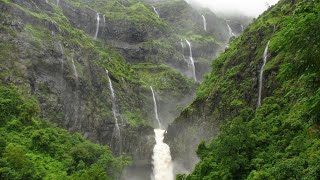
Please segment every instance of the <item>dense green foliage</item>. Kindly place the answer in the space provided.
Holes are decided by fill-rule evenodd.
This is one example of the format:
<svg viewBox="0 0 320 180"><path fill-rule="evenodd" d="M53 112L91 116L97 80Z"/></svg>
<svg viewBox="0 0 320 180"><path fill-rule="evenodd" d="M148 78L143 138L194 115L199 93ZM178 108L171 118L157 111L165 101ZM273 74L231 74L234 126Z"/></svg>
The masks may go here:
<svg viewBox="0 0 320 180"><path fill-rule="evenodd" d="M178 179L196 180L201 179L253 179L257 180L266 179L302 179L315 180L320 178L320 110L320 66L319 62L320 52L320 4L318 0L308 1L293 1L283 0L256 20L246 31L243 35L232 42L228 50L213 62L212 73L206 77L204 84L198 90L198 99L214 98L218 97L224 102L219 102L213 112L221 115L225 120L219 135L208 144L200 143L197 153L201 160L191 175L178 175ZM256 108L257 87L258 74L264 48L270 39L270 50L264 80L263 106Z"/></svg>
<svg viewBox="0 0 320 180"><path fill-rule="evenodd" d="M141 64L137 65L133 65L133 69L135 69L139 75L143 84L148 88L152 86L159 90L163 91L165 93L173 93L172 97L181 96L182 96L190 90L190 87L195 87L195 83L192 81L184 77L184 76L177 72L173 70L169 67L165 65Z"/></svg>
<svg viewBox="0 0 320 180"><path fill-rule="evenodd" d="M86 140L78 134L71 135L65 130L55 127L51 124L43 120L38 117L39 109L38 103L34 99L27 96L23 96L13 88L8 88L0 87L0 175L0 179L105 179L116 179L120 174L124 166L128 164L129 159L125 157L121 157L115 158L108 147L94 144Z"/></svg>

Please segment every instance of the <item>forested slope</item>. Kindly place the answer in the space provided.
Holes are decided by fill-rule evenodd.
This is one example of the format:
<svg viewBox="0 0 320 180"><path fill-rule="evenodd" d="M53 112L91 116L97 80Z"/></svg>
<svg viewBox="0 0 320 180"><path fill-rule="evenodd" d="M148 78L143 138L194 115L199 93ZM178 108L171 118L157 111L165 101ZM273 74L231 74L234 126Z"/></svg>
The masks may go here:
<svg viewBox="0 0 320 180"><path fill-rule="evenodd" d="M281 0L278 4L272 7L251 24L240 37L235 39L226 51L215 60L212 65L212 70L198 90L196 101L182 113L180 117L169 127L167 139L173 149L174 155L177 160L185 159L180 149L187 151L195 147L187 144L185 148L180 142L184 141L212 139L208 144L203 142L198 146L197 154L201 160L197 165L193 173L187 176L181 175L178 179L320 179L320 135L319 131L320 111L320 34L320 5L318 0L308 1L301 0L297 1ZM262 81L262 105L258 106L259 77L263 61L263 55L269 40L270 42L265 69Z"/></svg>
<svg viewBox="0 0 320 180"><path fill-rule="evenodd" d="M131 158L125 157L114 157L109 147L94 144L85 139L79 134L69 134L66 130L56 127L51 123L39 117L40 108L38 102L32 97L20 92L14 87L6 88L2 86L0 88L0 144L0 178L3 179L111 179L118 179L124 167L129 164Z"/></svg>

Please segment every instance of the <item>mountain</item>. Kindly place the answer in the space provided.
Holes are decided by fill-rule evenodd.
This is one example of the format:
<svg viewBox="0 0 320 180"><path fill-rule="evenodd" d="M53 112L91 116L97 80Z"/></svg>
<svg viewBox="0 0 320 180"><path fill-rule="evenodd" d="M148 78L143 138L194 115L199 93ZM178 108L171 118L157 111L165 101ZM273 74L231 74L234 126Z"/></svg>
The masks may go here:
<svg viewBox="0 0 320 180"><path fill-rule="evenodd" d="M319 77L320 38L319 34L320 24L320 2L316 0L280 0L278 4L271 7L252 23L240 37L233 39L229 46L212 64L212 71L204 79L197 91L197 96L195 100L168 128L166 142L170 145L173 159L180 167L176 168L176 173L186 173L193 171L190 175L179 175L177 179L316 179L320 178L319 123L320 86ZM258 102L260 96L262 101Z"/></svg>
<svg viewBox="0 0 320 180"><path fill-rule="evenodd" d="M98 156L109 156L117 168L114 173L106 173L109 178L119 178L119 173L128 162L117 157L132 156L132 169L139 168L145 170L144 176L149 175L152 170L151 160L152 152L155 143L153 129L158 127L154 114L153 97L150 86L154 89L160 117L165 127L174 120L187 105L193 100L195 92L205 73L209 72L211 62L225 47L230 39L229 24L236 34L240 33L239 28L241 24L233 23L217 16L207 9L199 9L192 7L183 0L167 1L107 0L0 0L0 87L9 91L17 91L16 97L34 98L38 108L36 115L29 117L37 120L30 124L23 122L25 116L5 114L9 117L0 127L9 134L1 134L1 139L7 139L10 135L29 134L48 129L40 136L49 140L63 138L58 135L68 136L66 146L64 141L54 143L54 147L61 146L63 148L51 149L52 154L45 154L45 148L38 154L38 149L31 149L31 138L20 140L9 140L1 147L6 152L18 146L31 164L46 163L48 159L40 162L28 154L32 153L39 157L50 156L60 169L55 172L70 177L86 170L89 175L93 167L100 168L96 173L103 171L103 166L109 164L97 161ZM73 146L85 146L79 153L90 156L87 160L80 160L75 157L70 158L69 153L66 158L77 162L72 165L62 162L61 158L56 158L56 151L65 151ZM30 172L24 175L22 169L6 163L10 161L9 153L0 157L7 160L1 164L1 170L11 168L13 174L18 173L17 179L29 178ZM42 179L51 177L48 169L36 169L32 173L39 173L36 178ZM97 154L83 151L87 147L97 149ZM1 103L0 108L5 110L6 104ZM109 146L110 151L107 147L91 144L94 143ZM4 96L3 102L12 101ZM107 149L106 155L100 152ZM73 140L79 136L80 140ZM64 170L70 165L70 169Z"/></svg>

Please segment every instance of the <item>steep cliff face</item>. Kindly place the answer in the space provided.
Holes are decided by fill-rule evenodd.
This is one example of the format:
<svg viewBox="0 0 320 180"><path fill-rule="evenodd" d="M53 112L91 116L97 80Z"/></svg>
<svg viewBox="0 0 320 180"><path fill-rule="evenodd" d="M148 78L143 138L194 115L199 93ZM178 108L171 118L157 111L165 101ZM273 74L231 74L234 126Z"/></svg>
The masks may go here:
<svg viewBox="0 0 320 180"><path fill-rule="evenodd" d="M192 99L196 84L171 68L180 69L182 73L188 71L188 64L184 61L180 44L180 39L174 32L172 25L155 15L152 8L137 1L76 1L14 0L10 1L2 0L0 5L1 11L1 83L5 85L12 84L23 90L37 97L40 103L42 117L72 132L82 132L84 136L95 142L109 145L115 154L125 153L131 155L135 159L150 165L151 154L154 143L153 134L153 129L156 125L153 113L152 96L149 86L153 86L160 105L160 117L164 119L164 124L170 123L178 115L178 111ZM113 107L116 111L116 115L120 126L121 140L115 137L116 120L112 111ZM113 106L111 90L106 70L107 70L112 83L116 98L115 107Z"/></svg>
<svg viewBox="0 0 320 180"><path fill-rule="evenodd" d="M190 6L187 2L179 0L171 1L161 0L163 1L150 2L156 9L162 20L172 27L174 34L171 38L171 44L176 44L173 48L177 51L176 56L181 60L189 61L190 51L187 40L191 43L193 56L195 63L197 80L202 81L203 75L210 71L209 67L212 61L225 47L230 37L228 31L227 25L225 20L217 16L207 9L196 9ZM188 64L182 61L180 64L173 64L173 66L186 74L186 75L191 76L188 70Z"/></svg>
<svg viewBox="0 0 320 180"><path fill-rule="evenodd" d="M60 1L59 6L52 2L38 1L1 1L1 8L1 46L1 79L3 84L13 84L28 92L37 96L41 105L43 117L72 132L79 131L95 142L110 145L115 154L119 154L121 150L139 159L150 160L152 147L154 143L153 135L151 107L152 99L148 97L150 93L148 88L140 83L137 75L134 71L117 52L106 44L95 42L81 30L74 27L64 15L62 10L69 11L60 8L60 5L64 6L66 2ZM119 140L115 139L114 134L115 121L112 111L112 105L111 92L109 88L109 83L105 69L107 69L115 90L117 114L124 144L119 145ZM90 27L96 27L94 22Z"/></svg>
<svg viewBox="0 0 320 180"><path fill-rule="evenodd" d="M319 178L318 168L319 154L318 146L319 142L319 114L313 110L319 106L319 62L319 37L318 33L319 25L319 1L291 1L283 0L263 14L248 27L242 35L231 42L229 48L212 63L212 72L207 76L197 92L197 98L190 107L186 108L176 120L168 127L167 141L170 145L175 160L190 171L195 164L198 156L201 160L191 175L187 176L179 176L180 179L283 179L298 178L315 179ZM258 104L260 79L262 83L262 106ZM266 57L266 67L262 65ZM197 144L200 144L196 154ZM183 172L180 168L176 172ZM201 143L202 140L210 143Z"/></svg>

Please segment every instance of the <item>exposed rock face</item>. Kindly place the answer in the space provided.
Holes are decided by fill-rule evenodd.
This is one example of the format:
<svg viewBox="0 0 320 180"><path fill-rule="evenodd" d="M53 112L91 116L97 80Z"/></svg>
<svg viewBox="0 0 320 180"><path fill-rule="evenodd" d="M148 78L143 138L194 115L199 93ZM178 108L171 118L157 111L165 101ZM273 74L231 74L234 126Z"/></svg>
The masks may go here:
<svg viewBox="0 0 320 180"><path fill-rule="evenodd" d="M168 128L168 132L165 138L165 140L170 146L173 159L176 164L175 169L175 173L182 173L191 172L198 161L195 151L201 141L208 141L212 137L218 134L220 124L218 119L212 113L212 109L214 109L214 104L209 104L209 101L204 106L202 101L195 101L188 110L183 112Z"/></svg>
<svg viewBox="0 0 320 180"><path fill-rule="evenodd" d="M118 19L111 19L107 16L100 12L96 12L96 11L88 7L88 8L79 9L71 6L68 2L61 1L60 5L62 9L65 16L69 19L71 24L76 28L84 30L85 32L93 37L96 31L95 23L97 23L97 13L99 13L100 21L98 38L105 41L125 42L129 44L135 44L147 41L149 39L154 38L158 38L164 35L166 32L148 24L140 25L138 26L130 21ZM102 19L105 15L104 20Z"/></svg>
<svg viewBox="0 0 320 180"><path fill-rule="evenodd" d="M9 4L1 4L1 12L3 13L1 25L13 29L10 33L5 32L1 33L1 44L5 44L9 47L8 51L12 52L9 57L4 57L0 67L6 68L1 73L1 79L3 83L12 83L35 95L41 104L43 117L72 132L81 132L88 138L95 142L109 145L114 151L114 153L119 154L119 149L112 140L114 128L114 119L111 113L111 97L104 68L101 65L101 54L92 47L84 47L79 44L70 41L70 31L77 29L69 25L70 30L61 28L61 24L54 24L55 19L50 17L54 11L52 4L48 4L43 1L17 1L13 2L21 8L17 8ZM120 79L118 75L111 74L111 78L114 83L114 87L116 92L118 108L120 114L124 114L128 111L136 112L137 107L147 110L142 112L143 117L150 120L152 116L148 111L149 104L152 104L152 99L146 98L148 92L143 89L140 84L136 84L127 79ZM146 125L135 128L130 126L127 121L127 117L123 117L124 121L121 125L121 129L123 137L122 152L132 155L136 159L143 159L148 162L151 158L152 152L152 147L154 143L153 134L153 127ZM71 14L75 12L74 18L80 19L83 25L87 22L92 22L91 15L94 17L93 11L85 11L75 10L62 1L60 1L65 13ZM26 11L33 11L40 14L47 14L50 16L45 19L37 18ZM87 25L80 27L88 30L88 34L92 31L93 23L87 23ZM82 33L88 46L92 45L92 41ZM70 15L70 20L74 17ZM80 18L78 14L82 15Z"/></svg>

